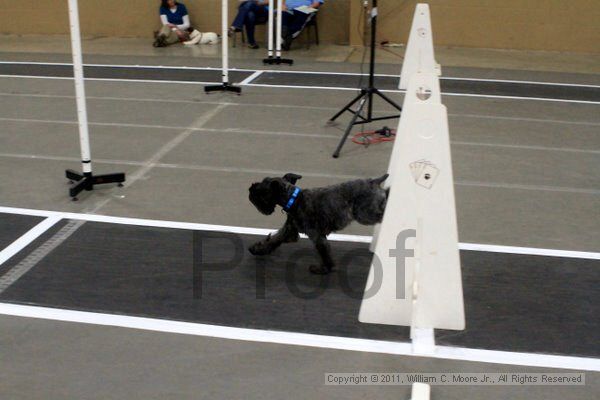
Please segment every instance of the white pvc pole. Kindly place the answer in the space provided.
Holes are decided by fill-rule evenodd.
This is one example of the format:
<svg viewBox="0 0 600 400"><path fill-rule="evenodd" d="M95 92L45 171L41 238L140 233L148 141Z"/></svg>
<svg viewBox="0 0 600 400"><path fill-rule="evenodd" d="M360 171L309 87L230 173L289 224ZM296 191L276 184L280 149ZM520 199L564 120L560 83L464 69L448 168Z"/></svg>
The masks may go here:
<svg viewBox="0 0 600 400"><path fill-rule="evenodd" d="M269 6L268 29L268 58L272 58L274 54L273 51L274 45L273 47L274 40L273 36L274 18L274 0L269 0Z"/></svg>
<svg viewBox="0 0 600 400"><path fill-rule="evenodd" d="M82 162L82 168L84 174L92 172L91 157L89 138L88 123L85 92L80 31L78 5L78 0L68 0L69 10L70 30L74 75L79 131Z"/></svg>
<svg viewBox="0 0 600 400"><path fill-rule="evenodd" d="M282 0L278 0L277 3L277 27L276 50L276 57L279 58L281 57L282 37L282 12L283 2Z"/></svg>
<svg viewBox="0 0 600 400"><path fill-rule="evenodd" d="M229 76L228 69L229 71L228 54L228 0L222 0L222 81L225 85L229 83Z"/></svg>

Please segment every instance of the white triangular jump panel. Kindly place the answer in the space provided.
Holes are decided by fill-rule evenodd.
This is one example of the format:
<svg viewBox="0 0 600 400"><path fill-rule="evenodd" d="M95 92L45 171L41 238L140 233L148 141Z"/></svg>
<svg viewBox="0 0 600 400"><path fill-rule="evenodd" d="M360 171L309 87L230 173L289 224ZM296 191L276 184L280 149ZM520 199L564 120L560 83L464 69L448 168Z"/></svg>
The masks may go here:
<svg viewBox="0 0 600 400"><path fill-rule="evenodd" d="M367 281L365 297L362 302L359 317L360 322L410 326L417 328L464 329L465 324L452 169L446 106L441 104L438 73L413 73L405 98L402 117L400 121L390 165L390 192L383 220L380 226L374 252L374 258ZM414 251L414 257L402 258L403 248ZM411 232L416 234L409 238Z"/></svg>
<svg viewBox="0 0 600 400"><path fill-rule="evenodd" d="M399 89L407 89L410 77L415 73L434 73L441 76L441 67L435 60L429 6L426 4L419 3L416 7L408 42L401 71Z"/></svg>

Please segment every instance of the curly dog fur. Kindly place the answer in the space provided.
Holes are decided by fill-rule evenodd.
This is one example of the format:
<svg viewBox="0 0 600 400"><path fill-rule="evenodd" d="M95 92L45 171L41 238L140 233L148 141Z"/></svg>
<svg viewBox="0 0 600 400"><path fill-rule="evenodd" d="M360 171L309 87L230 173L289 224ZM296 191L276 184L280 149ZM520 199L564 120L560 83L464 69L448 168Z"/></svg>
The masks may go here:
<svg viewBox="0 0 600 400"><path fill-rule="evenodd" d="M282 177L268 177L259 182L253 183L249 189L249 199L259 212L266 215L272 214L277 206L281 206L287 213L286 223L276 233L252 245L248 250L254 255L268 255L284 243L296 242L299 238L299 233L305 233L314 244L321 259L321 265L312 265L309 269L314 274L327 274L333 269L334 265L326 235L344 229L353 221L366 225L373 225L382 221L387 200L388 192L380 186L388 178L387 174L375 179L364 179L354 180L331 186L301 190L291 207L286 209L297 188L295 184L301 175L289 173Z"/></svg>

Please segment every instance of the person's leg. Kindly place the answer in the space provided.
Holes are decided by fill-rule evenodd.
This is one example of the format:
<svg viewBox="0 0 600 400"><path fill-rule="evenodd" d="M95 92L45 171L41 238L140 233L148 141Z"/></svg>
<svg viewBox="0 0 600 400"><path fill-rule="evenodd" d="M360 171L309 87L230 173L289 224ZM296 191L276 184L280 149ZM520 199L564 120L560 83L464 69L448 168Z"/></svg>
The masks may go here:
<svg viewBox="0 0 600 400"><path fill-rule="evenodd" d="M256 18L256 14L254 10L251 10L247 13L246 17L244 25L245 25L246 30L246 34L249 46L251 47L256 46L255 35Z"/></svg>
<svg viewBox="0 0 600 400"><path fill-rule="evenodd" d="M289 31L289 27L292 25L294 17L293 14L291 14L287 12L283 12L282 15L282 37L285 41L286 36L287 36Z"/></svg>
<svg viewBox="0 0 600 400"><path fill-rule="evenodd" d="M294 10L293 14L288 14L287 23L285 25L286 19L283 20L286 28L284 31L283 38L284 42L282 46L283 50L289 50L294 39L299 36L303 29L313 16L313 14L306 14L302 12Z"/></svg>
<svg viewBox="0 0 600 400"><path fill-rule="evenodd" d="M238 13L232 24L232 28L240 31L243 27L247 18L249 11L250 13L256 4L252 1L245 1L240 4L238 8Z"/></svg>
<svg viewBox="0 0 600 400"><path fill-rule="evenodd" d="M252 48L258 48L255 38L255 28L257 24L261 24L265 23L268 19L268 12L267 7L263 6L257 5L253 3L255 5L248 14L245 25L249 46Z"/></svg>
<svg viewBox="0 0 600 400"><path fill-rule="evenodd" d="M308 14L297 11L294 10L293 19L292 17L291 22L288 28L290 33L294 39L300 34L309 20L313 14Z"/></svg>
<svg viewBox="0 0 600 400"><path fill-rule="evenodd" d="M171 45L179 42L180 41L180 37L177 32L170 29L169 28L169 33L166 37L165 39L165 43L168 45Z"/></svg>
<svg viewBox="0 0 600 400"><path fill-rule="evenodd" d="M161 35L165 37L169 36L169 35L171 31L170 27L166 25L163 25L160 30L158 34L159 36Z"/></svg>

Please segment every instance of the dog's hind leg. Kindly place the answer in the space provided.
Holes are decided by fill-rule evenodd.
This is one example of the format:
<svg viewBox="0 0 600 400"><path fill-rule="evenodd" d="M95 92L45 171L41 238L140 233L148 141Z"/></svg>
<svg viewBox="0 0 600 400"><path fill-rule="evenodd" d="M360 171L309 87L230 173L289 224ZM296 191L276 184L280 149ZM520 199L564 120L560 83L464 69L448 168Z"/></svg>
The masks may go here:
<svg viewBox="0 0 600 400"><path fill-rule="evenodd" d="M324 275L329 273L333 269L334 263L331 257L330 250L330 246L325 235L308 235L312 242L313 241L321 259L321 264L317 266L318 265L311 265L309 269L311 273L316 274Z"/></svg>
<svg viewBox="0 0 600 400"><path fill-rule="evenodd" d="M288 217L285 224L274 235L270 235L263 240L256 243L249 248L250 253L254 255L265 255L269 254L279 247L282 243L296 242L299 238L298 230Z"/></svg>

